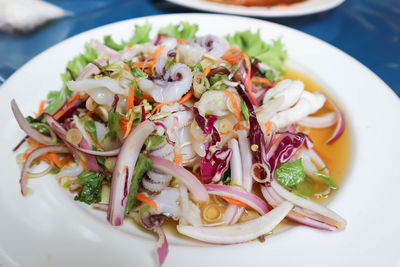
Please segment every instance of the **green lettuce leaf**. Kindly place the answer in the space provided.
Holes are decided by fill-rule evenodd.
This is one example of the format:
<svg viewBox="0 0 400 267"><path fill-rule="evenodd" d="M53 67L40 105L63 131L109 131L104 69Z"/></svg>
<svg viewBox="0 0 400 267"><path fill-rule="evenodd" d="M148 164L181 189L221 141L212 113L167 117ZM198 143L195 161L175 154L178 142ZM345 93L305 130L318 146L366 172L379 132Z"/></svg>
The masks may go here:
<svg viewBox="0 0 400 267"><path fill-rule="evenodd" d="M279 184L286 187L290 187L296 185L300 183L304 180L305 176L304 168L302 164L301 159L299 159L293 162L288 162L284 164L283 163L280 167L275 170L275 178Z"/></svg>
<svg viewBox="0 0 400 267"><path fill-rule="evenodd" d="M85 43L85 52L75 57L70 61L67 64L68 71L61 74L61 77L64 84L60 91L50 91L47 96L47 98L51 103L44 109L43 113L47 113L51 114L55 112L63 103L64 95L69 99L72 95L73 92L66 87L66 82L72 80L76 79L81 72L81 68L83 68L93 60L97 59L97 54L96 50L91 47L89 43Z"/></svg>
<svg viewBox="0 0 400 267"><path fill-rule="evenodd" d="M109 47L117 51L124 49L127 45L142 44L150 41L150 39L149 35L152 28L151 24L147 22L146 24L142 25L135 25L135 30L133 36L127 41L122 40L120 44L116 43L112 38L110 35L104 36L104 44Z"/></svg>
<svg viewBox="0 0 400 267"><path fill-rule="evenodd" d="M260 30L253 34L250 30L245 30L247 31L237 32L233 36L229 35L225 37L231 45L238 45L240 49L250 56L250 57L255 58L269 66L281 72L285 72L286 70L284 63L287 57L287 52L284 47L280 39L274 40L271 45L268 44L261 39L260 34ZM271 78L271 73L269 73L269 78Z"/></svg>
<svg viewBox="0 0 400 267"><path fill-rule="evenodd" d="M191 24L187 22L180 22L180 23L176 25L172 24L169 25L160 29L158 33L163 35L166 36L170 36L175 38L179 38L183 39L188 40L194 39L199 28L197 24Z"/></svg>
<svg viewBox="0 0 400 267"><path fill-rule="evenodd" d="M101 201L101 189L102 181L105 175L101 172L94 172L86 170L79 175L77 180L76 183L83 186L83 187L79 195L75 196L74 200L80 201L90 205L90 204L97 203Z"/></svg>
<svg viewBox="0 0 400 267"><path fill-rule="evenodd" d="M125 210L125 214L129 214L129 213L132 209L133 205L135 201L136 195L138 189L138 185L139 179L143 177L143 176L148 170L152 169L152 162L148 157L141 153L140 153L138 157L132 177L129 189L129 191L127 199L127 204Z"/></svg>

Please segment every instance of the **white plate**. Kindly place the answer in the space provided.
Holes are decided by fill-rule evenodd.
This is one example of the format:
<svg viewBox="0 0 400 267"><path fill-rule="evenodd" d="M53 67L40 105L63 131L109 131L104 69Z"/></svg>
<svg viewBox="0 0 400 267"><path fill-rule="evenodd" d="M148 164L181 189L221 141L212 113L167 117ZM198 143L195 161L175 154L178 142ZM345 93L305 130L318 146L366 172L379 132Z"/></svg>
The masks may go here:
<svg viewBox="0 0 400 267"><path fill-rule="evenodd" d="M29 181L29 187L34 189L33 194L24 198L20 194L18 181L19 173L12 147L24 136L13 117L9 103L14 97L25 114L31 114L50 90L58 89L61 85L59 75L63 72L68 60L83 50L83 43L93 38L101 40L104 35L111 34L117 39L130 36L135 23L153 22L153 29L183 20L200 24L199 34L213 33L219 35L231 33L235 30L261 29L262 38L266 40L281 36L288 49L291 64L315 79L328 90L341 105L346 115L352 138L351 167L341 188L328 205L348 220L348 226L345 231L330 233L299 226L288 231L270 236L265 243L253 242L230 246L218 246L195 242L168 234L170 251L164 266L290 266L394 266L400 259L398 226L400 217L398 210L398 191L400 187L400 177L397 165L398 158L400 123L397 117L400 113L400 102L397 96L373 73L354 59L335 48L308 35L280 25L248 18L205 14L173 14L134 19L108 25L77 35L45 51L27 63L5 82L1 88L0 111L2 115L0 135L1 145L0 159L2 167L0 194L0 266L155 266L154 252L155 238L127 221L122 228L110 226L106 221L106 213L89 211L86 205L73 201L71 195L65 191L50 177Z"/></svg>
<svg viewBox="0 0 400 267"><path fill-rule="evenodd" d="M326 11L336 7L343 3L346 0L306 0L306 1L286 6L258 7L251 7L230 5L212 2L204 0L166 0L172 3L191 8L204 11L222 13L240 15L258 17L287 17L307 15Z"/></svg>

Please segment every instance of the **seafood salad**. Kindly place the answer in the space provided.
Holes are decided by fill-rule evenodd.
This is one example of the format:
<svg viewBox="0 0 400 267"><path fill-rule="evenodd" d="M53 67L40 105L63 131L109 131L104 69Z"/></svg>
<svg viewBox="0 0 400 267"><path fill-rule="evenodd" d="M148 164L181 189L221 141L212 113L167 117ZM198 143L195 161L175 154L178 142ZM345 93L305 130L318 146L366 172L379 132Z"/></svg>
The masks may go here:
<svg viewBox="0 0 400 267"><path fill-rule="evenodd" d="M30 192L27 183L30 178L52 174L63 188L70 191L75 200L107 212L107 219L111 225L120 226L128 216L140 226L159 235L155 251L160 265L165 261L168 251L167 238L162 228L164 222L175 222L177 230L180 234L208 243L231 244L266 238L285 218L300 224L323 230L333 231L345 229L346 221L336 213L313 200L329 196L337 187L320 151L309 135L310 130L326 128L330 131L326 143L333 146L343 136L345 121L339 108L324 92L308 91L302 81L285 77L287 53L280 39L268 43L261 39L260 32L244 31L225 36L197 35L198 25L183 22L164 27L151 39L152 24L136 25L132 39L116 42L109 36L105 36L103 42L92 40L85 45L85 51L68 62L61 90L49 92L47 99L40 103L38 112L25 118L14 99L10 104L20 128L27 134L14 149L21 168L20 185L23 196Z"/></svg>

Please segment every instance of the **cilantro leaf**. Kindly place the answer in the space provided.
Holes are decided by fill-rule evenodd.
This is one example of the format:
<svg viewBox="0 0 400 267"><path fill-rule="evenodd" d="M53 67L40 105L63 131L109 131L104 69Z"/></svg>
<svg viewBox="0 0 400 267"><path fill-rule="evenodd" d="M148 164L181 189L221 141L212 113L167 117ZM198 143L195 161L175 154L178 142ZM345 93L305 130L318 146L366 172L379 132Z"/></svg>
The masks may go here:
<svg viewBox="0 0 400 267"><path fill-rule="evenodd" d="M152 162L148 157L141 153L140 153L138 157L132 177L129 189L128 197L127 198L127 202L125 210L125 214L129 214L129 213L132 209L133 205L135 201L136 194L138 189L138 185L139 179L143 177L143 176L148 170L152 169Z"/></svg>
<svg viewBox="0 0 400 267"><path fill-rule="evenodd" d="M160 28L159 33L165 36L170 36L175 38L179 38L183 39L188 40L194 39L199 28L197 24L191 24L187 22L180 22L180 23L176 25L172 24L162 28Z"/></svg>
<svg viewBox="0 0 400 267"><path fill-rule="evenodd" d="M280 168L276 169L275 173L275 177L279 184L283 186L292 186L296 185L300 183L304 180L305 176L304 168L301 162L301 159L299 159L293 162L288 162L284 164L282 164Z"/></svg>
<svg viewBox="0 0 400 267"><path fill-rule="evenodd" d="M97 203L101 201L101 189L102 181L105 175L101 172L94 172L86 170L79 175L77 180L76 183L83 186L81 191L79 195L75 196L74 200L80 201L90 205L90 204Z"/></svg>
<svg viewBox="0 0 400 267"><path fill-rule="evenodd" d="M145 140L144 145L146 146L146 150L150 150L153 146L154 147L158 146L163 143L166 138L165 134L164 136L155 135L151 135Z"/></svg>

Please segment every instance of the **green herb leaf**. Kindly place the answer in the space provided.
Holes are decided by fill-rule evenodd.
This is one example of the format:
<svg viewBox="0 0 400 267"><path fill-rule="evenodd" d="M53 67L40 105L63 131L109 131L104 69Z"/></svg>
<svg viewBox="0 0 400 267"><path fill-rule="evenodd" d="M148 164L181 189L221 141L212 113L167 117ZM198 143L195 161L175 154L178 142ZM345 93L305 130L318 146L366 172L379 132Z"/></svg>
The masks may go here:
<svg viewBox="0 0 400 267"><path fill-rule="evenodd" d="M203 70L202 66L200 62L199 62L195 64L191 66L190 65L193 74L195 74L199 72L203 72Z"/></svg>
<svg viewBox="0 0 400 267"><path fill-rule="evenodd" d="M75 200L83 202L90 205L90 204L97 203L101 201L101 187L104 176L102 172L94 172L86 170L79 175L77 180L76 183L83 186L83 187L79 195L75 196Z"/></svg>
<svg viewBox="0 0 400 267"><path fill-rule="evenodd" d="M167 60L167 61L164 68L165 68L165 72L166 71L175 63L175 59L174 58L172 59Z"/></svg>
<svg viewBox="0 0 400 267"><path fill-rule="evenodd" d="M294 186L294 188L292 192L304 198L308 198L313 192L313 189L314 183L310 178L306 176L302 182Z"/></svg>
<svg viewBox="0 0 400 267"><path fill-rule="evenodd" d="M84 128L89 134L90 134L91 138L97 142L98 142L98 140L97 135L95 122L91 117L87 116L84 116L79 119L82 124L83 122Z"/></svg>
<svg viewBox="0 0 400 267"><path fill-rule="evenodd" d="M187 22L180 22L180 23L176 25L172 24L169 25L160 29L159 33L165 36L170 36L175 38L179 38L187 40L190 40L196 37L196 34L199 28L197 24L191 24Z"/></svg>
<svg viewBox="0 0 400 267"><path fill-rule="evenodd" d="M137 192L139 179L143 177L143 176L148 170L152 169L152 162L148 157L141 153L140 153L138 157L132 177L129 189L129 191L127 199L127 203L125 211L125 214L130 214L128 213L132 210L136 195Z"/></svg>
<svg viewBox="0 0 400 267"><path fill-rule="evenodd" d="M243 100L241 100L241 111L245 119L245 120L249 120L249 112L247 106Z"/></svg>
<svg viewBox="0 0 400 267"><path fill-rule="evenodd" d="M132 71L132 75L137 78L147 78L148 76L142 69L138 68L133 68Z"/></svg>
<svg viewBox="0 0 400 267"><path fill-rule="evenodd" d="M231 171L229 167L228 170L225 172L222 180L223 184L228 185L226 184L230 184L232 180L231 177Z"/></svg>
<svg viewBox="0 0 400 267"><path fill-rule="evenodd" d="M146 150L148 151L153 147L159 146L162 142L163 143L166 138L166 136L165 135L161 136L157 135L151 135L145 140L144 145L146 146Z"/></svg>
<svg viewBox="0 0 400 267"><path fill-rule="evenodd" d="M109 130L109 131L107 134L107 135L113 143L114 142L117 140L117 135L120 130L120 125L119 120L120 116L117 112L113 112L111 109L108 114L108 121L107 126Z"/></svg>
<svg viewBox="0 0 400 267"><path fill-rule="evenodd" d="M296 185L300 183L304 180L305 176L304 168L301 162L301 159L299 159L293 162L288 162L282 165L281 166L280 168L276 169L275 173L275 177L278 182L283 186L287 187L288 186L292 186Z"/></svg>
<svg viewBox="0 0 400 267"><path fill-rule="evenodd" d="M331 175L323 173L323 172L326 168L325 166L323 169L319 170L319 171L314 173L321 181L325 183L331 188L337 188L337 186L332 180L332 179Z"/></svg>

